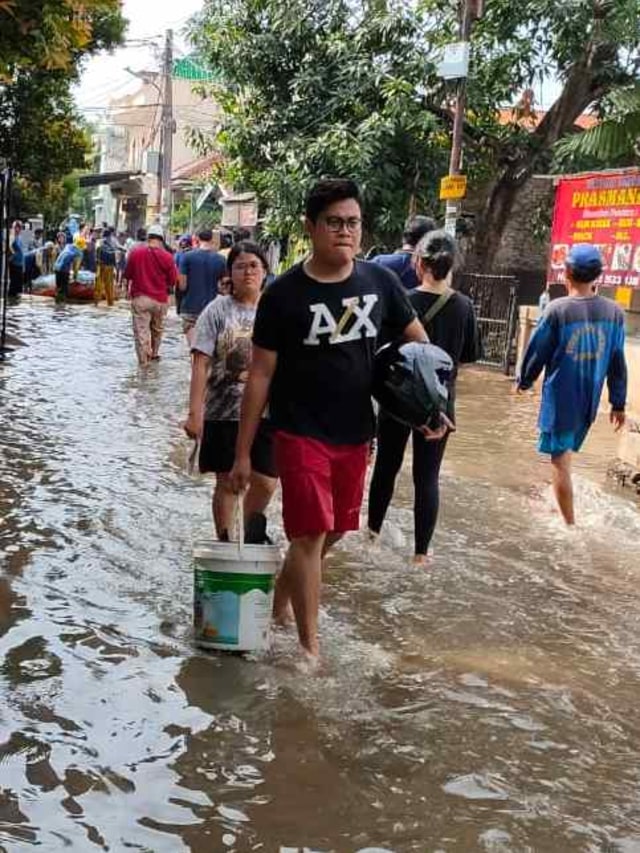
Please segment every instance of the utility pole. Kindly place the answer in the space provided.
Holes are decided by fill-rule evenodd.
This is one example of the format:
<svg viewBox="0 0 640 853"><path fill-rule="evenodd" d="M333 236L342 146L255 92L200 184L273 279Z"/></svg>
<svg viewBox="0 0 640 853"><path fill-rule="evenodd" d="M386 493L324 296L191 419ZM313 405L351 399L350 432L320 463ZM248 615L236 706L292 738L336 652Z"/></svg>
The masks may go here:
<svg viewBox="0 0 640 853"><path fill-rule="evenodd" d="M166 33L166 37L163 64L163 80L161 153L161 188L160 221L165 233L169 226L171 213L171 184L173 153L173 136L175 129L175 125L173 113L173 94L172 83L173 61L173 32L170 28Z"/></svg>
<svg viewBox="0 0 640 853"><path fill-rule="evenodd" d="M463 76L457 82L457 87L454 111L454 120L449 172L449 176L456 176L461 174L462 162L462 151L464 120L466 101L467 77ZM483 7L482 0L462 0L460 31L459 36L460 42L468 44L471 36L472 20L482 15ZM456 222L460 212L461 204L460 200L451 200L446 202L445 228L451 235L455 237Z"/></svg>

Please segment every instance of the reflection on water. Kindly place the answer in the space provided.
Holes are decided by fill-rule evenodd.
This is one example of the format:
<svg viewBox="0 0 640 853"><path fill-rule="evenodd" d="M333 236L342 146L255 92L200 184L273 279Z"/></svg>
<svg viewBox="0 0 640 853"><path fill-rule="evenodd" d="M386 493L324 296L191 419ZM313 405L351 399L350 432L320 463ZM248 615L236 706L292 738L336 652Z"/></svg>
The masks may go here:
<svg viewBox="0 0 640 853"><path fill-rule="evenodd" d="M567 533L553 509L546 468L534 452L536 401L511 397L503 377L473 371L462 378L459 429L445 461L442 522L436 536L434 569L424 574L409 569L411 518L409 480L404 480L381 545L369 553L359 533L348 539L329 565L322 623L327 663L323 676L306 679L292 666L295 638L279 632L271 656L253 660L201 654L191 647L191 543L208 525L209 484L183 474L187 448L177 427L188 380L188 363L176 320L171 321L162 362L141 375L135 365L126 312L24 304L17 312L19 335L29 342L0 373L2 428L0 436L0 846L12 850L36 844L45 850L244 851L385 849L391 851L640 851L639 725L636 712L640 673L638 506L604 480L616 440L599 424L578 463L580 526Z"/></svg>

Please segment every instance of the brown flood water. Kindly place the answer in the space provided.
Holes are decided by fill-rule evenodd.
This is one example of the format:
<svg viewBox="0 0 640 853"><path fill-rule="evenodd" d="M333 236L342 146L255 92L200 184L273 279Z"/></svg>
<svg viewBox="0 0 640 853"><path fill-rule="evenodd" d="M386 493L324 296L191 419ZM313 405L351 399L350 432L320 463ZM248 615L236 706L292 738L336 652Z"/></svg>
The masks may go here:
<svg viewBox="0 0 640 853"><path fill-rule="evenodd" d="M208 526L210 484L184 474L188 446L176 427L186 399L189 363L175 317L170 322L162 361L142 376L135 366L127 312L25 304L14 311L17 333L28 342L0 372L0 850L151 851L362 851L640 851L640 601L638 597L640 522L637 503L605 481L616 439L599 423L578 465L580 528L569 535L552 510L545 467L534 454L536 401L511 398L504 378L474 370L461 379L458 435L450 444L443 479L443 506L432 571L418 573L408 566L411 537L410 487L404 479L380 547L369 554L360 535L350 537L328 566L322 622L326 673L306 678L293 667L295 638L280 633L270 656L253 660L200 653L191 646L192 543Z"/></svg>

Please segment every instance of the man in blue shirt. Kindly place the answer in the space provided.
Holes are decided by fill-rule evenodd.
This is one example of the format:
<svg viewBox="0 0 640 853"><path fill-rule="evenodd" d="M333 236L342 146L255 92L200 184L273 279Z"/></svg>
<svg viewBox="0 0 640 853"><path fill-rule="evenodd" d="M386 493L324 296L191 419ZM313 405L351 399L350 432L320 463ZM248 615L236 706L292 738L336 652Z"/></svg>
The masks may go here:
<svg viewBox="0 0 640 853"><path fill-rule="evenodd" d="M213 235L211 229L205 229L198 232L199 248L184 253L180 261L178 288L182 295L180 301L180 315L182 319L183 330L191 347L195 324L203 309L218 295L218 282L226 273L226 264L224 258L213 247Z"/></svg>
<svg viewBox="0 0 640 853"><path fill-rule="evenodd" d="M383 266L395 272L406 289L411 290L417 287L420 283L415 272L414 259L415 249L423 236L436 229L436 222L431 218L426 216L418 215L407 220L404 231L402 248L391 254L382 254L372 259L373 263Z"/></svg>
<svg viewBox="0 0 640 853"><path fill-rule="evenodd" d="M602 261L598 248L589 244L576 244L566 259L566 273L569 296L552 301L545 310L525 353L517 386L520 392L529 389L544 369L545 373L539 417L540 438L539 451L551 456L554 493L563 516L568 526L575 523L571 466L571 453L579 451L597 414L604 383L607 379L611 410L610 419L617 433L624 425L627 388L627 373L624 352L624 313L613 301L593 294L593 283L602 273Z"/></svg>
<svg viewBox="0 0 640 853"><path fill-rule="evenodd" d="M11 297L17 297L22 293L24 284L25 256L25 250L22 235L23 226L19 220L13 223L12 235L10 241L9 270L10 281L8 295Z"/></svg>
<svg viewBox="0 0 640 853"><path fill-rule="evenodd" d="M82 259L83 252L86 247L86 242L84 238L78 234L74 239L74 243L68 243L58 256L54 264L54 269L56 284L56 303L65 302L67 298L71 275L72 268L76 262Z"/></svg>

